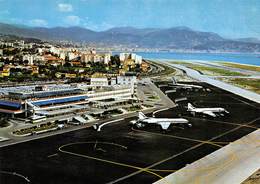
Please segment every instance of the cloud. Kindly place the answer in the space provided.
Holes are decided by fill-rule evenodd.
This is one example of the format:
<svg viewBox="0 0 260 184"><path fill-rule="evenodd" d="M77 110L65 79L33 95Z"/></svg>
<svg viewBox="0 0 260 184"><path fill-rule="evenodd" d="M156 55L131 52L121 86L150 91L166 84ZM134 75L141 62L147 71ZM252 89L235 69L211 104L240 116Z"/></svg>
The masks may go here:
<svg viewBox="0 0 260 184"><path fill-rule="evenodd" d="M75 25L73 26L78 25L79 25L81 20L81 18L75 15L69 15L71 16L66 16L64 20L64 21L67 25L71 26Z"/></svg>
<svg viewBox="0 0 260 184"><path fill-rule="evenodd" d="M29 25L30 24L33 26L44 26L44 27L48 25L47 21L43 19L33 19L29 21Z"/></svg>
<svg viewBox="0 0 260 184"><path fill-rule="evenodd" d="M58 4L58 10L61 12L72 12L73 10L73 6L70 4L69 4L62 3Z"/></svg>

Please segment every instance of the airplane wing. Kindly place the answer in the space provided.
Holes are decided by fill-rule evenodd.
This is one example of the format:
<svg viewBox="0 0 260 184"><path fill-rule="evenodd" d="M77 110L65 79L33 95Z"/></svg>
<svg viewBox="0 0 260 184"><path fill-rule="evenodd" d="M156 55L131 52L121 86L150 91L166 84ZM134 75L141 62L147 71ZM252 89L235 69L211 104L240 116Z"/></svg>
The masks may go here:
<svg viewBox="0 0 260 184"><path fill-rule="evenodd" d="M169 127L171 123L172 122L162 122L158 123L161 127L163 130L167 130Z"/></svg>
<svg viewBox="0 0 260 184"><path fill-rule="evenodd" d="M216 117L216 115L211 111L203 111L204 114L214 117Z"/></svg>

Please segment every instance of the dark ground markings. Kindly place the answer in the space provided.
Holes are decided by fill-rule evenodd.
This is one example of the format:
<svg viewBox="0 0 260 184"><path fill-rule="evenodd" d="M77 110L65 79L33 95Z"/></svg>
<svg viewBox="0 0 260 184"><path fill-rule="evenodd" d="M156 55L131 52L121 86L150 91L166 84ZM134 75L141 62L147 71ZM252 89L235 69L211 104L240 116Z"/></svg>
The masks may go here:
<svg viewBox="0 0 260 184"><path fill-rule="evenodd" d="M211 145L201 145L191 150L177 156L172 159L168 160L167 161L155 166L155 167L150 168L150 172L151 171L158 173L159 175L164 177L175 172L180 169L193 162L202 158L208 154L219 149ZM120 182L116 182L121 184L136 183L142 181L142 183L152 183L158 180L158 179L152 176L142 172L136 174L132 176L121 178ZM206 172L208 172L215 168L196 168L202 170ZM222 167L222 165L227 164L231 161L228 158L225 163L220 163L219 167Z"/></svg>
<svg viewBox="0 0 260 184"><path fill-rule="evenodd" d="M260 128L260 119L251 124L251 126L258 128Z"/></svg>
<svg viewBox="0 0 260 184"><path fill-rule="evenodd" d="M119 181L115 180L108 184L131 184L135 183L150 184L160 179L160 178L157 177L153 175L149 175L146 173L142 172L138 174L131 177L127 177L127 175L125 179L123 178L119 178L118 177ZM165 177L165 174L159 174L163 177Z"/></svg>
<svg viewBox="0 0 260 184"><path fill-rule="evenodd" d="M228 143L233 142L243 137L244 136L245 136L252 132L252 128L242 127L244 128L241 128L235 131L221 137L215 140L215 141L222 142L226 142Z"/></svg>
<svg viewBox="0 0 260 184"><path fill-rule="evenodd" d="M26 184L30 182L30 179L26 176L22 175L24 174L18 173L16 172L18 171L10 170L1 170L0 173L0 183L8 183L6 182L21 184Z"/></svg>
<svg viewBox="0 0 260 184"><path fill-rule="evenodd" d="M152 168L154 170L158 170L158 172L165 173L168 175L169 174L175 172L180 169L192 163L217 150L220 149L212 145L204 144L203 144L180 155L170 160L165 163L163 163ZM195 168L198 169L205 170L206 173L210 168ZM222 164L226 164L224 163L220 163L220 165ZM228 163L228 158L227 161ZM167 171L168 169L168 173Z"/></svg>

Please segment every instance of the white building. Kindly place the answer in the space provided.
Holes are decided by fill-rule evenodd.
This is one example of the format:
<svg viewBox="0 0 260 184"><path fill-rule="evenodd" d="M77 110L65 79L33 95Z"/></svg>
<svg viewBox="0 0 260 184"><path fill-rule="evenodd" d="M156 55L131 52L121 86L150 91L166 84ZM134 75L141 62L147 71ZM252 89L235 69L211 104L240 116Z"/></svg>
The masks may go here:
<svg viewBox="0 0 260 184"><path fill-rule="evenodd" d="M61 59L65 60L66 56L66 53L65 52L61 52L59 56Z"/></svg>
<svg viewBox="0 0 260 184"><path fill-rule="evenodd" d="M68 59L71 60L72 60L78 57L78 55L73 52L68 52Z"/></svg>
<svg viewBox="0 0 260 184"><path fill-rule="evenodd" d="M94 55L94 59L93 57L94 60L92 60L96 63L97 62L102 62L103 61L103 57L100 55Z"/></svg>
<svg viewBox="0 0 260 184"><path fill-rule="evenodd" d="M54 54L55 54L59 55L60 53L60 49L53 46L51 46L50 51L51 52Z"/></svg>
<svg viewBox="0 0 260 184"><path fill-rule="evenodd" d="M137 76L117 76L117 84L122 85L129 85L136 84L136 80L137 82L136 77Z"/></svg>
<svg viewBox="0 0 260 184"><path fill-rule="evenodd" d="M43 52L43 49L41 48L37 48L37 52L40 54L44 53Z"/></svg>
<svg viewBox="0 0 260 184"><path fill-rule="evenodd" d="M89 54L85 54L81 55L81 61L86 63L89 62L95 62L93 63L99 62L103 62L104 64L108 64L111 60L111 54L109 53L101 54L97 54L87 53Z"/></svg>
<svg viewBox="0 0 260 184"><path fill-rule="evenodd" d="M106 78L91 78L90 81L91 86L92 85L99 86L108 86L108 79Z"/></svg>
<svg viewBox="0 0 260 184"><path fill-rule="evenodd" d="M129 58L130 54L131 53L120 53L120 57L119 55L120 61L124 61Z"/></svg>
<svg viewBox="0 0 260 184"><path fill-rule="evenodd" d="M130 59L134 60L135 64L141 64L142 62L142 56L140 56L134 53L120 53L120 57L119 55L120 59L120 61L125 61L126 59Z"/></svg>
<svg viewBox="0 0 260 184"><path fill-rule="evenodd" d="M94 59L94 55L92 54L83 54L81 57L81 61L86 63L91 62L94 60L93 57Z"/></svg>
<svg viewBox="0 0 260 184"><path fill-rule="evenodd" d="M129 86L132 92L133 94L134 92L134 90L136 86L137 81L136 76L117 76L117 84L120 85L124 85Z"/></svg>
<svg viewBox="0 0 260 184"><path fill-rule="evenodd" d="M34 58L34 61L44 61L44 56L36 55L32 58Z"/></svg>
<svg viewBox="0 0 260 184"><path fill-rule="evenodd" d="M135 63L138 64L142 64L142 56L136 55L135 59Z"/></svg>
<svg viewBox="0 0 260 184"><path fill-rule="evenodd" d="M31 65L33 65L34 57L33 55L24 55L23 57L23 61L28 60L28 64Z"/></svg>
<svg viewBox="0 0 260 184"><path fill-rule="evenodd" d="M104 64L108 64L111 60L111 54L105 54L104 57Z"/></svg>

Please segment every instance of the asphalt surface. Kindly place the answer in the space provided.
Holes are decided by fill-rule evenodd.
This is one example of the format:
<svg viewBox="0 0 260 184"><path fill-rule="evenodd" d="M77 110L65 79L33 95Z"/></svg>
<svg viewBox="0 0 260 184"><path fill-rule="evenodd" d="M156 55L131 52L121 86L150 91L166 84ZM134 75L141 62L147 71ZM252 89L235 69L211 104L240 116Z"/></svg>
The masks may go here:
<svg viewBox="0 0 260 184"><path fill-rule="evenodd" d="M152 183L201 158L209 154L227 144L244 136L260 127L260 108L259 104L252 102L212 86L205 84L201 84L211 91L198 90L194 91L176 90L178 91L167 95L172 99L187 97L187 101L180 102L178 107L168 109L155 114L156 117L182 117L188 119L193 126L191 128L171 127L169 131L163 133L158 126L151 125L139 130L131 128L129 125L130 118L107 125L103 127L101 132L97 132L90 128L83 129L9 146L0 148L0 184L27 183L45 184L72 183ZM194 117L185 110L188 101L198 107L223 107L230 111L230 115L223 117L212 118L200 116ZM173 88L169 87L162 87L162 91L168 90Z"/></svg>

